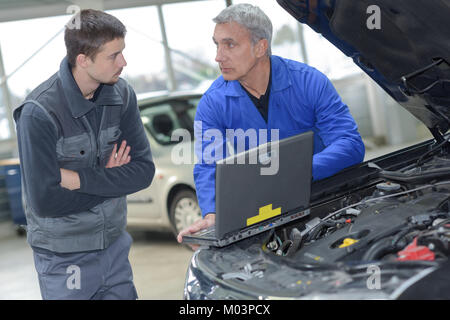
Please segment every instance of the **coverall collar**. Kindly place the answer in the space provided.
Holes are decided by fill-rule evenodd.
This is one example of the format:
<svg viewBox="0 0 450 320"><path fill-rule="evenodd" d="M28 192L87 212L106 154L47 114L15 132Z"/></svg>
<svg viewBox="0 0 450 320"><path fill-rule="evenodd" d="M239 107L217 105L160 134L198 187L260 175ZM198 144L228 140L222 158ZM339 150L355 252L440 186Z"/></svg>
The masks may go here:
<svg viewBox="0 0 450 320"><path fill-rule="evenodd" d="M73 76L67 57L65 57L60 64L59 76L61 80L65 96L66 96L68 105L73 117L78 118L89 112L93 107L103 105L119 105L123 103L123 101L120 95L116 90L114 85L109 85L105 84L101 86L100 92L95 102L92 102L84 98Z"/></svg>
<svg viewBox="0 0 450 320"><path fill-rule="evenodd" d="M273 55L270 57L271 61L272 70L271 75L271 85L270 92L274 92L283 90L291 86L291 81L289 78L289 73L285 64L281 58ZM225 91L225 95L230 96L242 96L246 95L238 80L234 80L232 81L225 81L227 82Z"/></svg>

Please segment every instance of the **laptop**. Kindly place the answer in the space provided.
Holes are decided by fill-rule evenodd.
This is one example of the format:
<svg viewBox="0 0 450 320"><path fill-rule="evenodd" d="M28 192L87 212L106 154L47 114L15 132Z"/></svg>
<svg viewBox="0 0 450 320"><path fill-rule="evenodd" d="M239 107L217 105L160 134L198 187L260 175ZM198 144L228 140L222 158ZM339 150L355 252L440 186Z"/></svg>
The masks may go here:
<svg viewBox="0 0 450 320"><path fill-rule="evenodd" d="M304 217L310 214L309 206L312 176L313 132L309 131L304 133L264 144L218 161L216 165L216 209L215 226L205 229L193 234L183 236L183 242L195 244L222 247Z"/></svg>

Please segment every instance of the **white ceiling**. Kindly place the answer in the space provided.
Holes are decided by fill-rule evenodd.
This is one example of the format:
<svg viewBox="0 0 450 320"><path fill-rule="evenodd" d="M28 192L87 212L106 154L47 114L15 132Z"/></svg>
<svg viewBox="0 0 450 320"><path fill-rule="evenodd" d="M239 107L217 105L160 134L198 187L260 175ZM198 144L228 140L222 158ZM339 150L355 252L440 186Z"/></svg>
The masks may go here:
<svg viewBox="0 0 450 320"><path fill-rule="evenodd" d="M182 2L197 1L195 0L0 0L0 22L46 17L76 13L74 12L67 12L69 6L76 5L82 9L86 8L90 8L102 10L106 10L144 6Z"/></svg>

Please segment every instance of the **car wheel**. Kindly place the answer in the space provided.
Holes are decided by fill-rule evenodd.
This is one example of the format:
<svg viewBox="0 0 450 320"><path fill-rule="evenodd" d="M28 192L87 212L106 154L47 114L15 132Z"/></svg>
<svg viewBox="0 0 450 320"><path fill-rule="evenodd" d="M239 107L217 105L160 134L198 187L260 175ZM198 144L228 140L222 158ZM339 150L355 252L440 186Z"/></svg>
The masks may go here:
<svg viewBox="0 0 450 320"><path fill-rule="evenodd" d="M198 205L197 198L194 192L190 190L184 190L177 193L172 202L170 206L170 218L172 225L173 230L176 235L182 230L189 226L197 220L201 218L201 211Z"/></svg>

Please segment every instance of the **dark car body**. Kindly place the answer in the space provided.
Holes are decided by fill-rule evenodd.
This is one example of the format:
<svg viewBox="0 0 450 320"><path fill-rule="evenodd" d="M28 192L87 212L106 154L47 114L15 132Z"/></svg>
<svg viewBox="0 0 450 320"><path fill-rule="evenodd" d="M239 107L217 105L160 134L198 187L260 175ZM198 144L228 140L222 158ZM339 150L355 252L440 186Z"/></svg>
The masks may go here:
<svg viewBox="0 0 450 320"><path fill-rule="evenodd" d="M445 299L450 297L450 269L448 261L450 254L450 154L448 130L450 126L450 29L447 18L450 14L450 3L445 0L422 1L416 0L277 0L292 16L322 35L348 56L402 106L424 123L433 135L433 139L346 169L332 177L312 183L310 216L223 248L203 247L195 252L187 273L184 295L186 299L259 299L282 298L305 299L384 299L417 298ZM308 223L314 227L301 238L294 236L306 229ZM278 250L289 240L288 250ZM378 13L379 25L371 23Z"/></svg>

